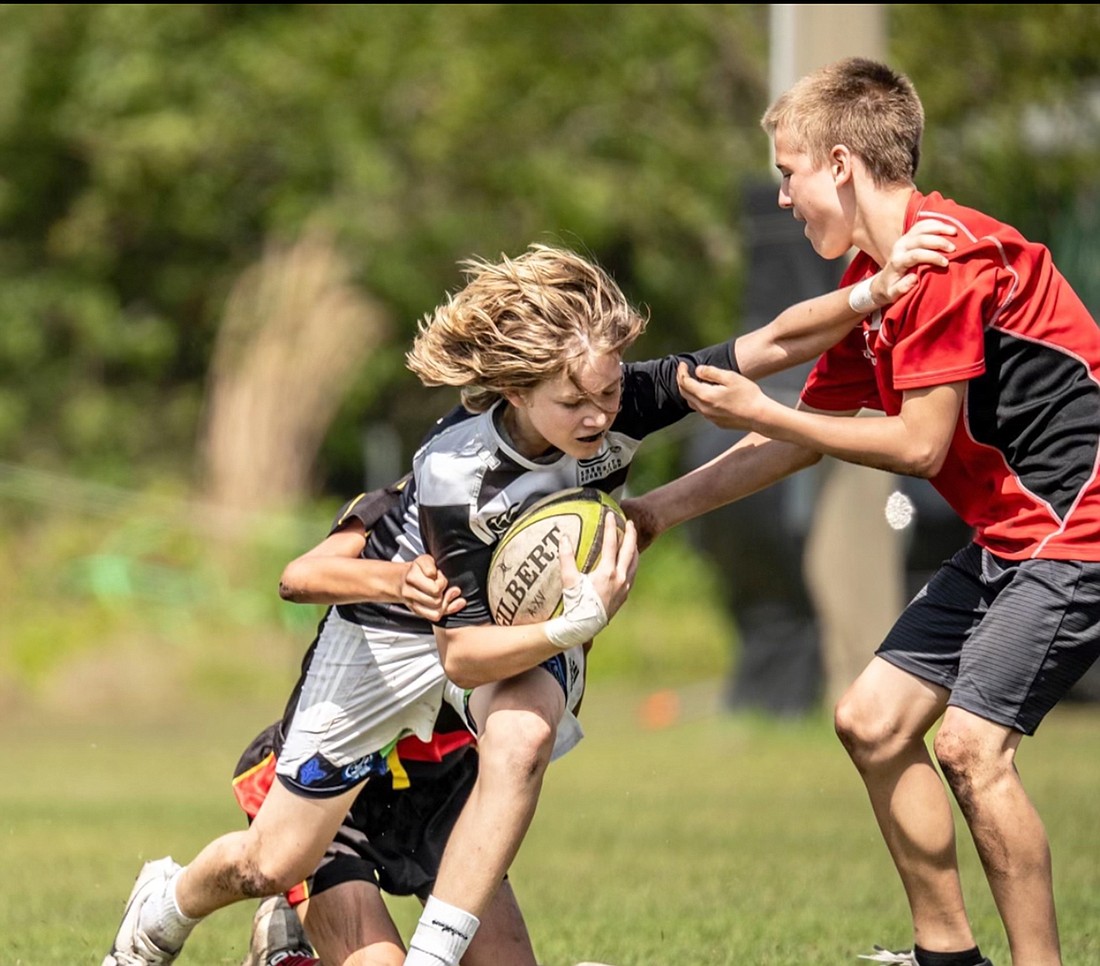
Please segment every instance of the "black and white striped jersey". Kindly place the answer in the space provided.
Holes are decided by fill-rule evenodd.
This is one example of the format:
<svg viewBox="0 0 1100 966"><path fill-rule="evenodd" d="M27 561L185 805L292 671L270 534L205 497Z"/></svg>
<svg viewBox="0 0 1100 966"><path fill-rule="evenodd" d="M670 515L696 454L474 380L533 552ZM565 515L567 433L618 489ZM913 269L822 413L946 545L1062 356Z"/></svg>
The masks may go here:
<svg viewBox="0 0 1100 966"><path fill-rule="evenodd" d="M495 545L517 516L533 502L559 490L580 486L594 487L620 499L632 461L645 437L682 419L692 411L679 392L675 373L680 362L687 362L690 369L703 364L732 369L731 341L705 349L622 366L622 405L597 455L580 461L563 453L533 461L516 452L497 427L501 402L483 414L453 412L433 426L414 458L412 480L402 489L400 501L373 526L363 556L391 560L411 560L422 552L431 554L450 583L459 586L468 606L443 622L460 626L491 623L485 589L489 562ZM360 604L339 606L340 616L358 623L430 633L431 626L400 605Z"/></svg>

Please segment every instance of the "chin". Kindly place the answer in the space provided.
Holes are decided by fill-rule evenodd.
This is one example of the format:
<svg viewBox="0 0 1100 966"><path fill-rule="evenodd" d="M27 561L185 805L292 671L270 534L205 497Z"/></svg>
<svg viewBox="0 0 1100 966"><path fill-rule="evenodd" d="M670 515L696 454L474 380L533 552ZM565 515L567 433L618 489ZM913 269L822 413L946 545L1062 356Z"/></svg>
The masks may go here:
<svg viewBox="0 0 1100 966"><path fill-rule="evenodd" d="M606 437L603 435L593 441L573 440L570 447L567 451L570 456L580 459L589 458L596 455L600 450Z"/></svg>
<svg viewBox="0 0 1100 966"><path fill-rule="evenodd" d="M834 260L846 255L851 250L848 246L834 250L824 242L811 238L807 235L816 254L820 257L828 261Z"/></svg>

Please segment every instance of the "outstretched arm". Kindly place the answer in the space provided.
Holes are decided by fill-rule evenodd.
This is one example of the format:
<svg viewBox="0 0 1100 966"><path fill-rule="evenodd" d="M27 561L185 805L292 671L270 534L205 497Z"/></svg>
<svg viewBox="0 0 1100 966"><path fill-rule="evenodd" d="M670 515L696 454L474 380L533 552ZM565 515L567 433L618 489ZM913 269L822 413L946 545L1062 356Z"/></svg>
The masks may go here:
<svg viewBox="0 0 1100 966"><path fill-rule="evenodd" d="M952 383L904 393L900 414L853 419L854 413L825 413L800 405L794 409L768 398L754 383L734 373L701 365L693 376L682 366L679 373L679 387L694 408L720 427L748 429L748 434L708 463L646 494L623 502L624 513L635 522L643 549L665 530L759 491L828 454L846 461L913 476L928 478L938 473L948 449L960 411L965 383Z"/></svg>
<svg viewBox="0 0 1100 966"><path fill-rule="evenodd" d="M636 525L640 549L644 549L666 529L748 496L818 461L824 451L850 460L856 453L817 447L804 438L790 433L773 438L752 431L724 453L687 474L641 496L624 500L622 509ZM678 384L691 405L719 427L756 429L752 422L742 419L737 404L724 408L718 396L720 387L731 398L757 392L751 381L814 359L843 338L866 312L855 312L848 303L854 285L794 304L765 326L736 338L733 352L744 379L734 373L710 372L711 386L705 387L701 379L681 376ZM878 308L892 303L912 289L919 277L911 270L920 264L947 266L947 253L954 251L954 226L932 219L919 221L895 243L888 263L870 279L870 297ZM809 416L813 411L799 405L799 413ZM830 413L830 417L855 413Z"/></svg>
<svg viewBox="0 0 1100 966"><path fill-rule="evenodd" d="M857 313L848 304L853 285L797 303L786 309L767 324L735 339L734 352L740 372L748 378L756 380L814 359L841 340L867 312ZM911 270L921 264L947 266L946 254L955 250L950 237L957 231L952 225L932 219L925 219L917 223L894 244L889 262L870 279L870 295L877 309L891 304L912 289L919 277Z"/></svg>
<svg viewBox="0 0 1100 966"><path fill-rule="evenodd" d="M890 416L878 415L858 420L838 418L838 414L792 408L768 397L756 384L732 372L712 366L698 366L694 377L683 363L678 368L678 385L689 404L713 423L724 428L743 429L842 460L906 475L928 478L939 473L955 430L965 389L966 382L947 383L904 392L899 414Z"/></svg>
<svg viewBox="0 0 1100 966"><path fill-rule="evenodd" d="M821 455L796 444L773 440L751 432L707 463L657 488L622 502L624 512L637 528L639 548L644 550L666 530L732 502L742 499L818 461Z"/></svg>

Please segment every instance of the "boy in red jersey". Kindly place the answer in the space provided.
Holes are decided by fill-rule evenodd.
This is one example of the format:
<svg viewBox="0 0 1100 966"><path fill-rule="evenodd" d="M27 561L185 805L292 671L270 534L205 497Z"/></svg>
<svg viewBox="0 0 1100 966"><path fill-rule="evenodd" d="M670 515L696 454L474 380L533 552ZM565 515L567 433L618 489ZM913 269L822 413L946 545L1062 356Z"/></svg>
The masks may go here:
<svg viewBox="0 0 1100 966"><path fill-rule="evenodd" d="M835 710L836 730L865 783L874 813L909 900L915 948L897 955L881 949L868 959L926 966L988 965L976 945L964 906L950 802L924 738L940 720L933 751L974 838L1017 966L1057 966L1061 963L1047 835L1014 767L1015 750L1097 659L1100 641L1100 329L1042 247L990 216L914 187L924 120L920 99L909 80L881 63L852 57L809 74L776 100L762 118L781 175L778 205L791 211L818 254L830 260L859 249L842 280L863 322L819 358L794 409L775 402L737 372L700 367L693 376L680 367L679 386L693 407L720 427L750 430L735 446L699 470L626 505L644 543L666 528L766 486L825 455L929 480L974 531L974 541L945 563L907 608ZM925 217L955 225L955 249L946 268L923 266L915 287L886 309L876 306L862 280L884 263L899 235ZM863 408L882 411L879 417L847 419Z"/></svg>

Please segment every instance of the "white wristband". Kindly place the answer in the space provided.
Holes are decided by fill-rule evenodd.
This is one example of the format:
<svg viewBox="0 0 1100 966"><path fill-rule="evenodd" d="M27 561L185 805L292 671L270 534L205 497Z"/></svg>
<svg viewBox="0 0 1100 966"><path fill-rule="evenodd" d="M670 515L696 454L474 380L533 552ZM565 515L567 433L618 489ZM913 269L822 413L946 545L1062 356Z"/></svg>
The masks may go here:
<svg viewBox="0 0 1100 966"><path fill-rule="evenodd" d="M548 621L545 630L548 640L562 651L587 642L608 624L608 619L604 605L587 574L581 574L578 585L563 590L563 611L561 615Z"/></svg>
<svg viewBox="0 0 1100 966"><path fill-rule="evenodd" d="M859 316L864 317L872 313L878 308L871 291L871 278L866 278L855 285L850 292L848 299L850 309Z"/></svg>

